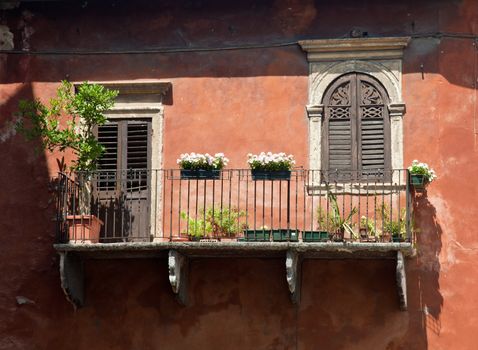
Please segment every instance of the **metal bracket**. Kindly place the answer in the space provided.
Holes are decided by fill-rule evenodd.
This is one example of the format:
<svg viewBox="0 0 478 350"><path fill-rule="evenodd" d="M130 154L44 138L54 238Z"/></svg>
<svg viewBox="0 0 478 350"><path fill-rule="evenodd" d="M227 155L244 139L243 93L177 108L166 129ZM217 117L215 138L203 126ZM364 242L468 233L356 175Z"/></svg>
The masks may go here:
<svg viewBox="0 0 478 350"><path fill-rule="evenodd" d="M296 304L300 304L301 282L301 265L302 259L296 251L288 250L286 254L286 277L289 288L291 295L291 299L292 303Z"/></svg>
<svg viewBox="0 0 478 350"><path fill-rule="evenodd" d="M396 278L398 294L399 298L400 308L403 312L407 310L407 289L406 282L405 261L402 252L398 250L397 255Z"/></svg>
<svg viewBox="0 0 478 350"><path fill-rule="evenodd" d="M67 299L73 306L75 310L83 306L85 297L84 286L84 271L82 259L74 253L60 252L60 265L59 263L61 286Z"/></svg>
<svg viewBox="0 0 478 350"><path fill-rule="evenodd" d="M188 298L187 297L187 291L189 263L188 258L182 254L175 250L170 250L168 258L169 279L173 292L175 293L180 304L187 305Z"/></svg>

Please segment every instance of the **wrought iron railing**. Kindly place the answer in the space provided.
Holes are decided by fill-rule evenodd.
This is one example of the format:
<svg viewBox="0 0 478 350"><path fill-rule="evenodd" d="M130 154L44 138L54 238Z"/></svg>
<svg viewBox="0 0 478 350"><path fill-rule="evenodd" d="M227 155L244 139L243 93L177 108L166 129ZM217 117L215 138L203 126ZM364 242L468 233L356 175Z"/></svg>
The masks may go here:
<svg viewBox="0 0 478 350"><path fill-rule="evenodd" d="M58 241L63 242L131 242L156 240L175 241L187 240L298 241L316 242L325 241L356 241L379 242L412 241L412 226L408 170L379 171L354 173L337 171L331 172L298 169L291 171L290 178L272 179L270 175L254 178L250 170L236 169L203 174L186 174L177 169L166 170L129 170L125 171L60 174L58 198Z"/></svg>

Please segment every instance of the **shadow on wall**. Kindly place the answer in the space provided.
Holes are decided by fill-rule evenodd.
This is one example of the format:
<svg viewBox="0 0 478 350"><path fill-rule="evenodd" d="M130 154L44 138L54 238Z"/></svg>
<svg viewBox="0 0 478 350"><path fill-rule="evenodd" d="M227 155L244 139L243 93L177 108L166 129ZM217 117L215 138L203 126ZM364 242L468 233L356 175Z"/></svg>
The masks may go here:
<svg viewBox="0 0 478 350"><path fill-rule="evenodd" d="M442 247L442 230L438 222L435 208L428 199L426 190L421 194L416 194L414 200L413 204L415 223L417 229L417 251L418 253L415 264L410 267L410 274L409 283L411 283L409 290L413 289L418 295L412 295L415 297L411 304L410 311L414 313L418 312L421 316L422 327L427 331L440 336L441 329L440 316L443 304L443 297L440 292L439 280L441 267L440 266L439 257ZM414 299L418 296L418 300Z"/></svg>
<svg viewBox="0 0 478 350"><path fill-rule="evenodd" d="M440 266L438 258L442 245L441 240L442 230L437 221L435 209L428 200L426 193L415 195L413 204L415 225L417 229L417 257L406 259L407 279L408 311L400 312L395 278L396 268L396 260L304 260L303 265L301 303L298 307L298 349L312 349L318 344L327 349L400 349L425 350L429 348L428 334L440 334L440 317L443 301L439 284Z"/></svg>
<svg viewBox="0 0 478 350"><path fill-rule="evenodd" d="M67 310L68 306L57 302L62 296L62 291L58 287L58 266L52 246L54 239L54 204L51 200L53 194L49 190L50 177L44 153L35 151L36 143L28 142L20 135L16 135L14 113L17 109L19 99L33 99L33 93L29 83L18 86L2 87L0 109L0 161L2 165L0 173L0 181L3 185L0 200L0 211L2 215L0 222L0 245L2 249L0 256L1 275L0 280L0 348L33 348L30 338L36 333L41 334L54 327L53 322L59 309Z"/></svg>

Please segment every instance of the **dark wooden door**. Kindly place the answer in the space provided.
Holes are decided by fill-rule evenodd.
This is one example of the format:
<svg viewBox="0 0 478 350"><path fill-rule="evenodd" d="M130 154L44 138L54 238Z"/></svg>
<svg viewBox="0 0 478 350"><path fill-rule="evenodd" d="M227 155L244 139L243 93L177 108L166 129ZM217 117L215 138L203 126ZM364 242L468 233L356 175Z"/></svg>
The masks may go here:
<svg viewBox="0 0 478 350"><path fill-rule="evenodd" d="M101 236L104 241L148 241L150 237L150 193L151 155L151 122L147 120L113 120L102 126L98 127L97 134L98 140L105 148L105 152L99 162L97 175L95 177L95 195L96 201L94 205L100 218L104 223Z"/></svg>

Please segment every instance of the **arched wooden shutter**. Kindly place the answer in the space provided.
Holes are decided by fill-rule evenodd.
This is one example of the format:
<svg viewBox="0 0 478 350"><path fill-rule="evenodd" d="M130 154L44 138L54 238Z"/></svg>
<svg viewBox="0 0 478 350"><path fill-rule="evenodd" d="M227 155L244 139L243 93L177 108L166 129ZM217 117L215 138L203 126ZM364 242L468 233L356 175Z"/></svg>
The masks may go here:
<svg viewBox="0 0 478 350"><path fill-rule="evenodd" d="M326 96L324 128L324 132L322 136L324 153L322 158L323 162L323 170L329 170L328 178L338 179L350 179L352 169L356 168L356 157L354 157L354 152L356 136L355 133L356 110L353 105L354 99L354 94L356 90L355 81L348 75L338 79L329 89Z"/></svg>
<svg viewBox="0 0 478 350"><path fill-rule="evenodd" d="M385 102L386 95L380 85L376 83L373 79L365 75L357 75L358 90L360 94L358 96L359 124L360 136L358 144L358 169L363 178L372 178L380 176L388 178L390 167L390 123ZM383 170L383 174L379 173Z"/></svg>
<svg viewBox="0 0 478 350"><path fill-rule="evenodd" d="M390 168L390 125L386 107L386 94L384 89L372 78L364 74L350 73L339 78L331 84L324 96L325 114L322 133L322 168L330 180L342 181L384 178L386 173Z"/></svg>

